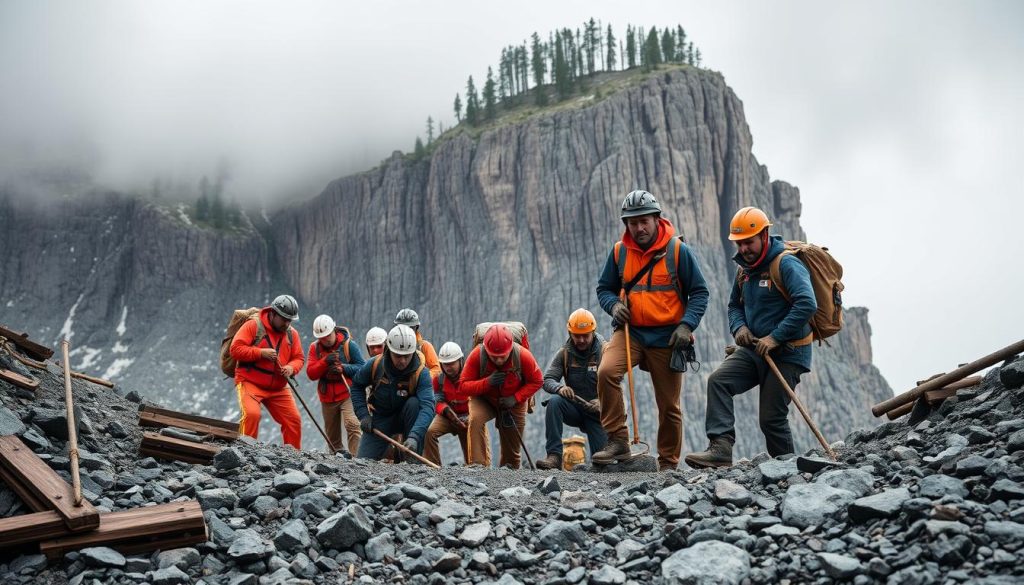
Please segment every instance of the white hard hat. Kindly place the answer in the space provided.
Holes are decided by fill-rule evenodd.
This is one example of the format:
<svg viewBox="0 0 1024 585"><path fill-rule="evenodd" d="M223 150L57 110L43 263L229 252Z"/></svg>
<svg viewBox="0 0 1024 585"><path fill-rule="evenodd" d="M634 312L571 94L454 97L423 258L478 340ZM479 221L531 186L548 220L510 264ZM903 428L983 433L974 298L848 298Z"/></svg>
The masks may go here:
<svg viewBox="0 0 1024 585"><path fill-rule="evenodd" d="M403 325L397 325L387 334L387 345L389 350L396 355L409 355L414 353L417 348L417 342L415 333L409 326Z"/></svg>
<svg viewBox="0 0 1024 585"><path fill-rule="evenodd" d="M448 341L442 345L438 354L438 361L443 364L451 363L463 358L464 356L462 349L456 342Z"/></svg>
<svg viewBox="0 0 1024 585"><path fill-rule="evenodd" d="M329 336L335 329L336 323L329 315L324 314L317 316L313 323L313 334L315 338L320 339Z"/></svg>
<svg viewBox="0 0 1024 585"><path fill-rule="evenodd" d="M379 327L373 327L366 334L365 342L367 346L373 346L382 345L385 343L387 336L387 332L383 329Z"/></svg>

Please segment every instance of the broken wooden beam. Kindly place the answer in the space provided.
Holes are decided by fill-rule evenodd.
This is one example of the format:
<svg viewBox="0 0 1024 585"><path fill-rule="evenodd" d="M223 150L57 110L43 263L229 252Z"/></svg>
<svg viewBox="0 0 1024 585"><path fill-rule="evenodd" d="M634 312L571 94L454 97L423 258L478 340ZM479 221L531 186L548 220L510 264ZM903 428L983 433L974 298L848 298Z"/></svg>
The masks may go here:
<svg viewBox="0 0 1024 585"><path fill-rule="evenodd" d="M93 546L107 546L127 555L148 552L158 549L169 550L205 542L208 538L207 528L201 507L197 501L189 500L102 514L98 528L89 532L68 535L40 542L40 551L51 560L59 560L67 552Z"/></svg>
<svg viewBox="0 0 1024 585"><path fill-rule="evenodd" d="M148 405L140 407L139 418L139 426L157 428L175 427L211 436L224 441L234 441L239 437L238 424L211 418L177 412Z"/></svg>
<svg viewBox="0 0 1024 585"><path fill-rule="evenodd" d="M139 449L139 454L170 460L184 461L189 463L208 464L212 462L214 456L221 451L221 447L179 439L150 432L144 432Z"/></svg>
<svg viewBox="0 0 1024 585"><path fill-rule="evenodd" d="M24 376L16 372L6 369L0 368L0 379L21 388L29 390L36 390L39 384L39 380Z"/></svg>
<svg viewBox="0 0 1024 585"><path fill-rule="evenodd" d="M13 482L28 490L49 509L57 512L71 531L91 530L99 525L99 512L88 502L84 500L80 506L75 506L73 489L53 470L15 436L1 436L0 441L0 463L13 479Z"/></svg>
<svg viewBox="0 0 1024 585"><path fill-rule="evenodd" d="M946 399L956 394L957 391L980 384L982 380L982 376L971 376L942 388L926 392L924 396L927 402L934 407ZM913 409L914 403L907 403L888 412L887 417L891 420L895 420L909 413Z"/></svg>
<svg viewBox="0 0 1024 585"><path fill-rule="evenodd" d="M1023 352L1024 352L1024 339L1002 349L971 362L948 373L930 380L908 391L874 405L871 410L874 416L879 417L905 404L914 402L918 397L930 390L935 390L956 382L968 376Z"/></svg>
<svg viewBox="0 0 1024 585"><path fill-rule="evenodd" d="M53 511L43 511L4 518L0 518L0 549L11 546L41 541L60 537L68 534L68 530L59 514Z"/></svg>
<svg viewBox="0 0 1024 585"><path fill-rule="evenodd" d="M45 360L51 358L55 350L30 340L27 333L19 332L0 325L0 336L7 339L28 355L38 360Z"/></svg>

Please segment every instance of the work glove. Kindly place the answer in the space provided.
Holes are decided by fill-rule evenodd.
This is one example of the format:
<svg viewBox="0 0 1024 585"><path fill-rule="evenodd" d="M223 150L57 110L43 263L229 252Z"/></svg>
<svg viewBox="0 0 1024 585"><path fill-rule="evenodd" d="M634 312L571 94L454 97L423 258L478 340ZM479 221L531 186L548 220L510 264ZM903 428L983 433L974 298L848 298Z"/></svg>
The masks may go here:
<svg viewBox="0 0 1024 585"><path fill-rule="evenodd" d="M734 339L737 345L743 347L749 347L756 341L751 331L747 326L743 325L734 333Z"/></svg>
<svg viewBox="0 0 1024 585"><path fill-rule="evenodd" d="M631 315L627 306L622 302L616 302L612 309L611 313L614 320L621 324L629 323Z"/></svg>
<svg viewBox="0 0 1024 585"><path fill-rule="evenodd" d="M514 395L512 396L506 396L499 398L498 402L500 407L505 410L513 408L519 403Z"/></svg>
<svg viewBox="0 0 1024 585"><path fill-rule="evenodd" d="M295 372L294 368L290 365L286 365L281 368L281 372L284 377L289 378L293 377Z"/></svg>
<svg viewBox="0 0 1024 585"><path fill-rule="evenodd" d="M414 452L418 451L418 441L415 437L409 436L411 437L406 438L403 444L405 447Z"/></svg>
<svg viewBox="0 0 1024 585"><path fill-rule="evenodd" d="M576 396L574 391L571 387L563 386L557 391L558 395L567 400L573 400Z"/></svg>
<svg viewBox="0 0 1024 585"><path fill-rule="evenodd" d="M585 408L589 411L596 414L600 414L600 404L599 399L595 399L591 400L586 403L587 405Z"/></svg>
<svg viewBox="0 0 1024 585"><path fill-rule="evenodd" d="M768 355L773 350L779 347L781 344L770 335L759 338L755 349L758 354L763 357Z"/></svg>
<svg viewBox="0 0 1024 585"><path fill-rule="evenodd" d="M441 413L449 420L461 430L465 430L466 426L464 422L460 419L453 409L449 406L445 406Z"/></svg>
<svg viewBox="0 0 1024 585"><path fill-rule="evenodd" d="M260 350L260 355L262 359L273 361L276 361L277 357L277 353L276 350L269 348L265 348Z"/></svg>
<svg viewBox="0 0 1024 585"><path fill-rule="evenodd" d="M327 356L326 361L329 366L335 368L340 367L341 363L340 364L340 359L337 353L332 353Z"/></svg>
<svg viewBox="0 0 1024 585"><path fill-rule="evenodd" d="M670 347L677 349L683 349L692 344L692 330L685 324L680 324L674 330L670 337L669 343Z"/></svg>
<svg viewBox="0 0 1024 585"><path fill-rule="evenodd" d="M503 371L496 371L490 375L488 379L488 382L491 387L499 388L504 385L505 380L507 376L507 372Z"/></svg>
<svg viewBox="0 0 1024 585"><path fill-rule="evenodd" d="M360 428L364 433L369 434L371 433L373 428L372 423L372 416L365 416L360 421Z"/></svg>

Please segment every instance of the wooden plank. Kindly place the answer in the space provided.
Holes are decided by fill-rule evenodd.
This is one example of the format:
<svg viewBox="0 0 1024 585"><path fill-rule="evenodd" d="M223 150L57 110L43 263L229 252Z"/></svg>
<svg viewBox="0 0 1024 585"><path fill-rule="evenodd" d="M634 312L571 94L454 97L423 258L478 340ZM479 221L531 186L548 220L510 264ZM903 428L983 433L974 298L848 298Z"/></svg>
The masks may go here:
<svg viewBox="0 0 1024 585"><path fill-rule="evenodd" d="M150 446L140 446L139 455L147 456L170 461L180 461L188 463L201 464L206 465L211 463L212 458L192 455L176 451L172 451Z"/></svg>
<svg viewBox="0 0 1024 585"><path fill-rule="evenodd" d="M0 465L0 478L21 500L24 505L33 512L51 511L44 501L40 499L33 493L31 489L25 486L11 473L2 465Z"/></svg>
<svg viewBox="0 0 1024 585"><path fill-rule="evenodd" d="M220 452L221 447L160 435L150 432L145 432L139 448L140 454L168 459L204 464L210 463L215 455Z"/></svg>
<svg viewBox="0 0 1024 585"><path fill-rule="evenodd" d="M39 384L39 381L35 379L27 377L10 370L0 368L0 380L3 380L21 388L35 391Z"/></svg>
<svg viewBox="0 0 1024 585"><path fill-rule="evenodd" d="M103 514L98 529L85 533L73 534L40 542L40 551L51 560L58 560L67 552L93 546L107 546L126 554L135 554L160 549L167 550L204 542L208 539L207 529L202 509L196 500L184 501Z"/></svg>
<svg viewBox="0 0 1024 585"><path fill-rule="evenodd" d="M239 426L237 422L232 422L223 420L170 410L147 404L140 407L140 412L147 412L170 417L175 419L203 424L224 429L230 431L234 431L237 436Z"/></svg>
<svg viewBox="0 0 1024 585"><path fill-rule="evenodd" d="M175 427L203 434L211 435L215 438L227 441L235 441L238 437L237 426L230 430L221 427L174 417L158 413L144 411L139 413L139 426L155 428Z"/></svg>
<svg viewBox="0 0 1024 585"><path fill-rule="evenodd" d="M0 548L55 538L66 535L68 531L60 515L52 511L43 511L0 519Z"/></svg>
<svg viewBox="0 0 1024 585"><path fill-rule="evenodd" d="M75 506L73 490L69 485L15 436L2 436L0 440L0 463L9 471L16 481L32 491L36 497L46 503L47 507L60 514L68 528L73 531L90 530L99 525L99 512L85 500L81 506Z"/></svg>
<svg viewBox="0 0 1024 585"><path fill-rule="evenodd" d="M27 333L19 332L0 325L0 336L7 338L25 353L38 360L46 360L53 356L54 350L45 346L30 340Z"/></svg>

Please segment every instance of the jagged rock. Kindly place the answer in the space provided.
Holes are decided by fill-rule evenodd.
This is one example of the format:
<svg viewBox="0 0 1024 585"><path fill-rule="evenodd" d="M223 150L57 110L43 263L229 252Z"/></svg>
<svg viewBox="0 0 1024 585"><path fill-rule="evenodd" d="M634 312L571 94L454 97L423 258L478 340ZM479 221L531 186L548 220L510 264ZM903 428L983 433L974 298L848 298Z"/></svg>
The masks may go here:
<svg viewBox="0 0 1024 585"><path fill-rule="evenodd" d="M616 568L606 564L596 571L590 573L588 579L588 583L595 585L623 585L626 581L626 574L622 571Z"/></svg>
<svg viewBox="0 0 1024 585"><path fill-rule="evenodd" d="M114 438L126 438L129 436L128 432L125 428L120 422L116 421L112 421L107 424L106 428L106 432Z"/></svg>
<svg viewBox="0 0 1024 585"><path fill-rule="evenodd" d="M848 491L859 497L872 493L875 479L871 474L860 469L839 469L826 472L817 477L814 482L831 486L831 487Z"/></svg>
<svg viewBox="0 0 1024 585"><path fill-rule="evenodd" d="M401 483L396 486L401 490L405 497L415 500L425 502L429 504L434 504L439 500L439 496L433 491L423 487L405 483Z"/></svg>
<svg viewBox="0 0 1024 585"><path fill-rule="evenodd" d="M268 517L273 511L278 509L281 502L272 496L266 495L261 495L255 499L249 507L250 509L258 518L263 519Z"/></svg>
<svg viewBox="0 0 1024 585"><path fill-rule="evenodd" d="M326 513L330 511L334 506L334 502L329 498L320 492L308 492L294 497L291 504L292 516L296 518L304 518L311 514Z"/></svg>
<svg viewBox="0 0 1024 585"><path fill-rule="evenodd" d="M429 518L432 523L440 523L450 518L472 517L475 511L475 507L450 499L444 499L439 501L434 509L430 511Z"/></svg>
<svg viewBox="0 0 1024 585"><path fill-rule="evenodd" d="M499 495L507 499L526 498L530 497L532 495L529 489L521 486L516 486L504 489L499 492Z"/></svg>
<svg viewBox="0 0 1024 585"><path fill-rule="evenodd" d="M364 546L364 549L367 559L372 562L378 562L382 561L387 557L395 557L396 551L394 536L391 532L385 532L367 540Z"/></svg>
<svg viewBox="0 0 1024 585"><path fill-rule="evenodd" d="M343 510L321 522L317 528L316 538L324 545L342 550L347 549L354 544L364 542L372 536L373 530L373 525L363 507L357 504L350 504Z"/></svg>
<svg viewBox="0 0 1024 585"><path fill-rule="evenodd" d="M239 499L235 492L229 488L215 488L196 492L196 498L204 509L209 510L217 510L223 508L231 510L237 505Z"/></svg>
<svg viewBox="0 0 1024 585"><path fill-rule="evenodd" d="M662 575L667 583L706 585L720 584L729 585L738 585L749 575L751 567L749 553L733 545L718 541L706 541L675 552L661 563Z"/></svg>
<svg viewBox="0 0 1024 585"><path fill-rule="evenodd" d="M556 493L560 492L561 488L555 476L549 476L542 480L538 486L539 491L543 494Z"/></svg>
<svg viewBox="0 0 1024 585"><path fill-rule="evenodd" d="M1024 359L1018 359L1011 363L1003 366L999 370L999 379L1003 386L1008 389L1016 389L1024 386Z"/></svg>
<svg viewBox="0 0 1024 585"><path fill-rule="evenodd" d="M772 537L787 536L792 536L800 533L799 529L793 526L788 526L781 524L775 524L764 529L761 533Z"/></svg>
<svg viewBox="0 0 1024 585"><path fill-rule="evenodd" d="M560 520L556 520L546 525L538 534L539 541L545 549L556 551L567 550L572 550L573 545L581 547L585 545L586 537L584 531L578 521L569 522Z"/></svg>
<svg viewBox="0 0 1024 585"><path fill-rule="evenodd" d="M29 448L38 453L52 450L51 444L48 440L33 429L29 428L21 435L21 439Z"/></svg>
<svg viewBox="0 0 1024 585"><path fill-rule="evenodd" d="M918 494L923 497L938 499L948 494L964 497L969 493L962 480L942 474L935 474L923 478L919 483L919 489Z"/></svg>
<svg viewBox="0 0 1024 585"><path fill-rule="evenodd" d="M1010 521L989 521L984 523L984 530L986 534L998 542L1005 544L1018 543L1024 542L1024 524Z"/></svg>
<svg viewBox="0 0 1024 585"><path fill-rule="evenodd" d="M277 549L286 552L295 552L299 549L304 549L308 547L311 541L308 529L301 519L292 519L281 526L281 527L275 535L273 541Z"/></svg>
<svg viewBox="0 0 1024 585"><path fill-rule="evenodd" d="M9 571L14 574L33 574L43 569L47 566L47 559L45 555L41 554L27 554L18 557L11 561L8 567Z"/></svg>
<svg viewBox="0 0 1024 585"><path fill-rule="evenodd" d="M432 570L438 573L445 574L457 569L461 566L462 559L459 555L451 552L446 552L438 559L433 563Z"/></svg>
<svg viewBox="0 0 1024 585"><path fill-rule="evenodd" d="M970 455L958 461L955 467L955 472L958 477L966 477L975 476L983 474L985 470L993 461L979 455Z"/></svg>
<svg viewBox="0 0 1024 585"><path fill-rule="evenodd" d="M40 428L47 436L59 439L63 441L68 440L68 429L67 414L66 410L62 410L38 408L33 408L31 412L31 422ZM76 405L75 410L75 414L76 430L81 431L80 407Z"/></svg>
<svg viewBox="0 0 1024 585"><path fill-rule="evenodd" d="M924 456L923 461L930 464L934 467L939 467L955 459L968 446L969 442L966 437L955 433L946 436L946 442L947 448L933 456Z"/></svg>
<svg viewBox="0 0 1024 585"><path fill-rule="evenodd" d="M1006 500L1024 500L1024 486L1016 482L1004 478L994 482L991 487L990 494L992 498Z"/></svg>
<svg viewBox="0 0 1024 585"><path fill-rule="evenodd" d="M6 407L0 406L0 436L15 435L20 435L25 432L26 428L24 424L20 418Z"/></svg>
<svg viewBox="0 0 1024 585"><path fill-rule="evenodd" d="M246 564L272 556L275 550L273 546L265 542L257 532L251 529L246 528L235 532L235 537L226 554L237 563L242 564Z"/></svg>
<svg viewBox="0 0 1024 585"><path fill-rule="evenodd" d="M158 569L163 569L172 566L182 570L187 570L194 566L198 566L201 560L199 552L193 548L181 548L161 552L157 556L156 561Z"/></svg>
<svg viewBox="0 0 1024 585"><path fill-rule="evenodd" d="M822 563L828 575L835 579L847 579L861 572L862 568L860 563L857 559L842 555L823 552L817 554Z"/></svg>
<svg viewBox="0 0 1024 585"><path fill-rule="evenodd" d="M748 505L752 500L751 493L745 488L729 480L720 479L715 481L714 486L714 497L717 502L721 504L733 504L740 507Z"/></svg>
<svg viewBox="0 0 1024 585"><path fill-rule="evenodd" d="M212 464L216 469L224 471L231 470L241 466L244 462L242 455L238 450L232 447L228 447L223 449L214 456Z"/></svg>
<svg viewBox="0 0 1024 585"><path fill-rule="evenodd" d="M839 466L840 464L829 459L818 457L810 457L800 456L796 458L796 464L799 471L807 473L816 473L823 470Z"/></svg>
<svg viewBox="0 0 1024 585"><path fill-rule="evenodd" d="M154 585L176 585L186 583L191 583L192 581L188 574L174 566L173 566L150 572L147 576L148 582Z"/></svg>
<svg viewBox="0 0 1024 585"><path fill-rule="evenodd" d="M483 543L487 538L491 531L491 523L486 520L467 525L459 536L459 540L467 547L476 547Z"/></svg>
<svg viewBox="0 0 1024 585"><path fill-rule="evenodd" d="M823 483L812 483L789 486L782 504L782 520L787 524L801 528L820 525L827 519L832 518L842 521L846 514L846 506L856 498L854 494L846 490L835 488Z"/></svg>
<svg viewBox="0 0 1024 585"><path fill-rule="evenodd" d="M798 474L799 472L795 459L771 459L758 465L758 470L761 474L764 482L767 484L776 483Z"/></svg>
<svg viewBox="0 0 1024 585"><path fill-rule="evenodd" d="M107 547L88 547L78 551L79 557L87 566L94 567L108 567L121 568L126 565L126 559L122 554L111 548Z"/></svg>
<svg viewBox="0 0 1024 585"><path fill-rule="evenodd" d="M288 471L275 477L273 483L274 488L282 492L289 493L295 490L309 485L310 481L309 477L301 471L295 470L288 470Z"/></svg>
<svg viewBox="0 0 1024 585"><path fill-rule="evenodd" d="M1020 430L1012 433L1007 442L1007 447L1008 451L1013 452L1024 450L1024 430Z"/></svg>
<svg viewBox="0 0 1024 585"><path fill-rule="evenodd" d="M674 510L692 503L695 499L692 493L686 486L677 483L660 490L654 497L655 501L663 508L667 510Z"/></svg>
<svg viewBox="0 0 1024 585"><path fill-rule="evenodd" d="M849 506L848 511L851 519L855 521L863 521L874 518L890 518L898 514L904 502L911 498L908 488L896 488L886 490L878 494L857 499Z"/></svg>

